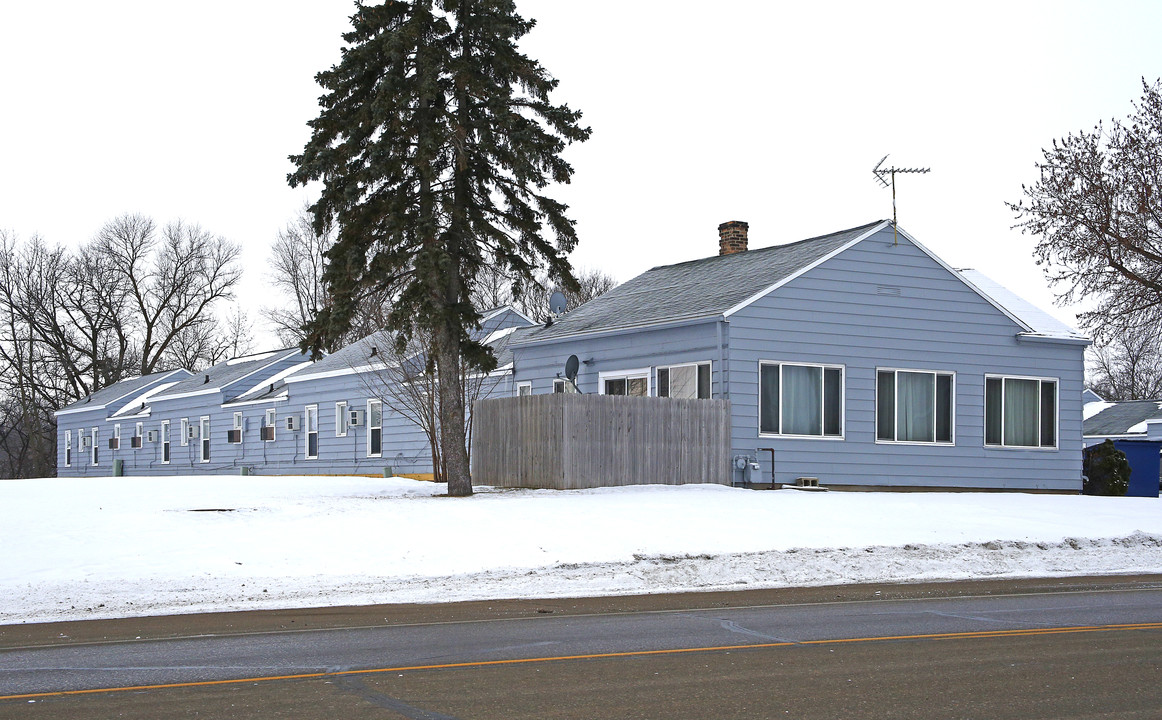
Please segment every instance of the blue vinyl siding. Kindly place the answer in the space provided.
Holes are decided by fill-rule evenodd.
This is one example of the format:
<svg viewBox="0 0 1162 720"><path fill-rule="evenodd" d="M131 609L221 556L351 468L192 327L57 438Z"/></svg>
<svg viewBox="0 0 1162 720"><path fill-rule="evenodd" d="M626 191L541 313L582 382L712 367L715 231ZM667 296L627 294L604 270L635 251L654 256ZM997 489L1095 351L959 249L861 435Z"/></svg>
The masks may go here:
<svg viewBox="0 0 1162 720"><path fill-rule="evenodd" d="M884 230L813 269L731 317L730 369L733 435L736 452L755 453L760 446L774 448L777 482L793 482L798 476L817 476L825 484L1026 489L1080 491L1082 346L1027 342L1016 337L1023 329L902 236L894 247L891 230ZM843 441L759 437L757 430L758 365L761 360L845 365L845 437ZM955 372L955 446L931 446L875 443L876 367ZM1059 378L1059 449L985 449L983 406L985 373ZM769 453L759 453L764 479L770 478ZM899 288L899 295L884 293L880 288Z"/></svg>

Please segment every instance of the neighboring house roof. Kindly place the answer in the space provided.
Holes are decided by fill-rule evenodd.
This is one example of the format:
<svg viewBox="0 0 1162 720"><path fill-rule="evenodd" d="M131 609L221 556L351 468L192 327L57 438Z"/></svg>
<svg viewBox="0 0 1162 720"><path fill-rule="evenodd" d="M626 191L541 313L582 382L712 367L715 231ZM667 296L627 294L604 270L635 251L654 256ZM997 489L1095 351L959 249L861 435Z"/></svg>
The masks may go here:
<svg viewBox="0 0 1162 720"><path fill-rule="evenodd" d="M972 285L993 299L996 303L1031 328L1029 335L1058 339L1088 341L1086 336L1015 294L978 271L971 269L965 269L957 271Z"/></svg>
<svg viewBox="0 0 1162 720"><path fill-rule="evenodd" d="M1084 388L1082 395L1083 403L1105 402L1104 399L1090 388Z"/></svg>
<svg viewBox="0 0 1162 720"><path fill-rule="evenodd" d="M135 394L140 394L151 386L169 379L185 378L190 376L189 370L179 369L127 379L111 385L61 409L54 414L58 416L79 412L83 412L104 409L117 403Z"/></svg>
<svg viewBox="0 0 1162 720"><path fill-rule="evenodd" d="M219 392L232 383L242 380L276 363L302 354L298 348L293 348L261 353L238 357L217 364L170 388L161 394L154 396L151 400L169 399L191 395L213 392Z"/></svg>
<svg viewBox="0 0 1162 720"><path fill-rule="evenodd" d="M706 258L654 268L577 307L527 339L536 342L583 334L663 324L724 315L753 300L857 241L890 224L889 220L877 222L793 243Z"/></svg>
<svg viewBox="0 0 1162 720"><path fill-rule="evenodd" d="M512 346L536 333L541 329L537 326L511 328L493 333L485 342L491 347L497 359L497 369L503 369L512 364L514 359Z"/></svg>
<svg viewBox="0 0 1162 720"><path fill-rule="evenodd" d="M1154 400L1142 400L1102 404L1107 405L1099 411L1083 420L1083 436L1114 436L1146 434L1146 420L1162 420L1162 401ZM1095 405L1096 403L1087 404L1087 411L1090 405Z"/></svg>

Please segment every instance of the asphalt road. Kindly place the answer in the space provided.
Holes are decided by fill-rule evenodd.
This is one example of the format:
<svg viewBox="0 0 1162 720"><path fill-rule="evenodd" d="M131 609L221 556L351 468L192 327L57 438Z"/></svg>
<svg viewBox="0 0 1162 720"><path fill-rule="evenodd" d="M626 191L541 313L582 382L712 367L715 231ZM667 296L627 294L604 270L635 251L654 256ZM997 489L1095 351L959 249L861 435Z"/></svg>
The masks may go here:
<svg viewBox="0 0 1162 720"><path fill-rule="evenodd" d="M265 627L255 617L204 636L166 637L156 630L137 640L130 620L106 625L106 635L92 635L101 625L45 626L22 635L5 627L0 649L0 717L130 717L475 718L1062 717L1162 717L1162 588L1154 577L1135 581L1064 584L954 585L921 592L914 586L844 593L760 593L639 599L608 613L580 601L571 608L526 605L521 613L497 605L430 606L399 615L380 608L361 609L346 621L288 630ZM290 617L300 628L311 621Z"/></svg>

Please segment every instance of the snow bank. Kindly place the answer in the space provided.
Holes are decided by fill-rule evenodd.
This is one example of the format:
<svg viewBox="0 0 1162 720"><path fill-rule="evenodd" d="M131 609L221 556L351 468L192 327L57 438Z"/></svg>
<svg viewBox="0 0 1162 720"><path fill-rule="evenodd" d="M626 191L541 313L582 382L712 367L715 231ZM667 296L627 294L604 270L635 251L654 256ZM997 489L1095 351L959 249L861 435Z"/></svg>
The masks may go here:
<svg viewBox="0 0 1162 720"><path fill-rule="evenodd" d="M526 596L568 596L951 578L1162 572L1162 505L1158 499L966 493L901 494L768 492L705 485L674 487L650 486L562 492L482 489L470 499L443 498L444 486L398 478L215 477L55 479L0 481L0 623L242 609L398 602L428 602Z"/></svg>

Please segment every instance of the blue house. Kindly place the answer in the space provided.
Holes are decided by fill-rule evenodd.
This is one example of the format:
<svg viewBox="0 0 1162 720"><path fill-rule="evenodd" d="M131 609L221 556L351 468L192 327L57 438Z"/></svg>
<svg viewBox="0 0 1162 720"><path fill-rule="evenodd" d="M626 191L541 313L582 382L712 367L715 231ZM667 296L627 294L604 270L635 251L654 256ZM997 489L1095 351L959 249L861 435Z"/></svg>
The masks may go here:
<svg viewBox="0 0 1162 720"><path fill-rule="evenodd" d="M790 244L749 250L747 223L731 222L720 225L719 256L651 269L513 344L515 381L533 393L563 391L565 359L575 354L581 361L576 383L580 392L730 400L734 454L760 463L763 482L793 483L800 477L815 477L828 486L861 489L890 487L1000 489L1076 492L1081 489L1083 352L1088 340L975 272L954 270L908 234L883 221Z"/></svg>
<svg viewBox="0 0 1162 720"><path fill-rule="evenodd" d="M747 223L729 222L719 227L719 255L652 269L541 327L509 307L486 312L479 334L500 359L496 373L475 379L480 397L566 392L730 400L733 456L760 464L758 476L736 474L735 482L788 483L810 476L833 488L997 489L1076 492L1081 488L1083 355L1088 340L976 272L954 270L905 232L883 221L789 244L750 250ZM430 473L433 463L425 433L400 396L399 380L385 356L392 339L380 332L313 363L295 349L235 359L175 383L142 378L100 392L134 400L113 408L96 396L57 413L62 448L80 433L104 439L128 422L141 441L122 458L126 473L252 472L277 474L402 473ZM95 463L58 462L60 474L110 474L104 455ZM566 376L565 361L575 354L580 362L575 386Z"/></svg>

